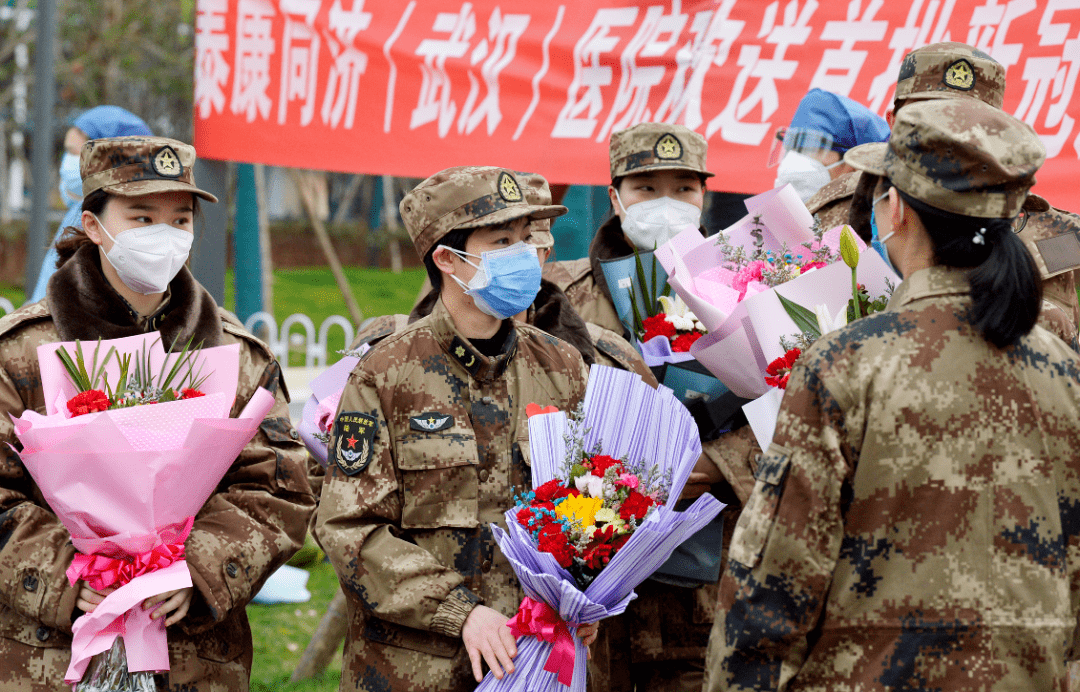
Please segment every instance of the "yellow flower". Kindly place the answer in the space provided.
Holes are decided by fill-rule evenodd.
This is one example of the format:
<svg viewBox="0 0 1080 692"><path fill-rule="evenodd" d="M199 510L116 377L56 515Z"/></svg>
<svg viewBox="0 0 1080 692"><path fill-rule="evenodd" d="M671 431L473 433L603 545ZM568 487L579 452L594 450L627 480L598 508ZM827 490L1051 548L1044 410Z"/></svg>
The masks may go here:
<svg viewBox="0 0 1080 692"><path fill-rule="evenodd" d="M576 520L583 527L593 526L595 522L595 513L602 508L603 498L584 497L585 496L569 496L556 506L555 513L561 519Z"/></svg>

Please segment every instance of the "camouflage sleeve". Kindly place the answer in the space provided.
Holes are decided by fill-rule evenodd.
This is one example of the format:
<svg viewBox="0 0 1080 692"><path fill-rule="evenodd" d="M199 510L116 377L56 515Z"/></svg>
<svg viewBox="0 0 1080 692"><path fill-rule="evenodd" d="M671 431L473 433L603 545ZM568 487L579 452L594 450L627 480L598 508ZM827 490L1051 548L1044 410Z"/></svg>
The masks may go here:
<svg viewBox="0 0 1080 692"><path fill-rule="evenodd" d="M721 582L720 611L727 614L713 633L723 639L710 650L710 681L707 689L752 690L781 690L802 665L808 648L807 635L819 621L839 554L843 528L840 503L840 491L846 465L842 416L836 399L812 371L797 367L792 374L782 406L774 442L758 464L755 486L736 526L726 571Z"/></svg>
<svg viewBox="0 0 1080 692"><path fill-rule="evenodd" d="M263 387L275 395L276 403L220 484L217 491L200 510L186 544L187 560L198 596L192 603L192 610L181 624L188 632L198 632L221 620L234 608L246 606L271 573L302 547L314 501L308 483L306 464L307 453L290 422L287 395L281 384L281 371L277 362L255 351L245 342L241 351L241 385L233 415L240 411L258 387Z"/></svg>
<svg viewBox="0 0 1080 692"><path fill-rule="evenodd" d="M16 443L13 425L8 414L19 416L24 410L23 402L7 371L0 367L0 522L0 608L10 608L22 615L50 627L70 632L78 589L69 584L65 572L75 553L69 534L54 513L33 501L33 483L18 456L6 443Z"/></svg>
<svg viewBox="0 0 1080 692"><path fill-rule="evenodd" d="M371 422L370 432L363 436L369 446L370 459L359 461L359 468L349 475L336 463L331 463L326 472L316 523L317 538L334 566L346 597L357 606L381 619L412 628L459 638L465 619L479 599L466 588L458 571L440 562L433 554L409 540L402 532L402 487L394 455L393 442L376 387L360 368L351 375L344 390L338 412L338 421L346 412Z"/></svg>
<svg viewBox="0 0 1080 692"><path fill-rule="evenodd" d="M1079 351L1077 327L1066 312L1051 301L1044 299L1042 305L1038 319L1037 324L1046 329L1066 343L1075 351Z"/></svg>

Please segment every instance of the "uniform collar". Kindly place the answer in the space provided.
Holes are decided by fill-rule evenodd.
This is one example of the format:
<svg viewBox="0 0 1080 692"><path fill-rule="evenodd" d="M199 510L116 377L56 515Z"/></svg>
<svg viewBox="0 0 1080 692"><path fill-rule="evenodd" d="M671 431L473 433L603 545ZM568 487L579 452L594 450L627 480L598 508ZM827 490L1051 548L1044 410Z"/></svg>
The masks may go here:
<svg viewBox="0 0 1080 692"><path fill-rule="evenodd" d="M959 296L966 297L970 295L970 286L968 278L968 270L941 266L935 266L919 270L904 279L894 292L888 304L888 311L897 311L918 300L928 298L948 296Z"/></svg>
<svg viewBox="0 0 1080 692"><path fill-rule="evenodd" d="M448 311L440 297L429 316L429 326L442 349L461 365L476 380L493 380L501 376L516 354L517 338L517 330L515 326L510 329L501 354L493 358L486 357L474 347L469 340L458 332Z"/></svg>

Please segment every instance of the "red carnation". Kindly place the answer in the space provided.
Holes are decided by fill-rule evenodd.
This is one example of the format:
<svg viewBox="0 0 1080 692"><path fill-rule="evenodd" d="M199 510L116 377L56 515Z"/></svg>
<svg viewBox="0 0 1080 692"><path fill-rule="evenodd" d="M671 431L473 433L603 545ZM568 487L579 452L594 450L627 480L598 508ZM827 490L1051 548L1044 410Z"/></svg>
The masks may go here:
<svg viewBox="0 0 1080 692"><path fill-rule="evenodd" d="M614 553L621 549L630 538L632 536L629 534L622 534L616 538L611 544L613 553Z"/></svg>
<svg viewBox="0 0 1080 692"><path fill-rule="evenodd" d="M597 455L590 458L591 463L592 475L599 477L603 477L608 469L612 467L621 467L621 461L605 455Z"/></svg>
<svg viewBox="0 0 1080 692"><path fill-rule="evenodd" d="M95 412L108 410L112 403L104 393L100 390L90 390L81 392L67 402L67 406L69 411L73 417Z"/></svg>
<svg viewBox="0 0 1080 692"><path fill-rule="evenodd" d="M181 394L180 399L183 400L196 398L205 396L205 394L197 389L190 388L186 388L181 390Z"/></svg>
<svg viewBox="0 0 1080 692"><path fill-rule="evenodd" d="M665 314L660 314L642 319L642 325L645 333L642 341L647 341L656 336L663 336L670 339L675 336L676 332L674 325L668 320Z"/></svg>
<svg viewBox="0 0 1080 692"><path fill-rule="evenodd" d="M561 524L551 523L544 527L539 534L538 545L539 550L553 555L561 567L568 568L572 563L572 550Z"/></svg>
<svg viewBox="0 0 1080 692"><path fill-rule="evenodd" d="M624 500L620 508L620 517L625 521L629 521L632 517L640 521L644 518L649 509L653 504L653 500L647 496L632 490L626 500Z"/></svg>
<svg viewBox="0 0 1080 692"><path fill-rule="evenodd" d="M607 543L600 543L587 549L583 557L588 567L594 570L601 570L609 561L613 554L613 549L611 545Z"/></svg>
<svg viewBox="0 0 1080 692"><path fill-rule="evenodd" d="M672 340L672 352L689 352L692 345L703 335L698 330L686 333L680 334Z"/></svg>
<svg viewBox="0 0 1080 692"><path fill-rule="evenodd" d="M559 479L553 479L537 487L534 491L537 502L552 502L557 499L565 497L575 493L574 490L563 485Z"/></svg>
<svg viewBox="0 0 1080 692"><path fill-rule="evenodd" d="M766 369L768 376L765 377L766 384L783 389L786 389L792 367L800 356L802 352L797 348L792 348L785 355L772 361Z"/></svg>

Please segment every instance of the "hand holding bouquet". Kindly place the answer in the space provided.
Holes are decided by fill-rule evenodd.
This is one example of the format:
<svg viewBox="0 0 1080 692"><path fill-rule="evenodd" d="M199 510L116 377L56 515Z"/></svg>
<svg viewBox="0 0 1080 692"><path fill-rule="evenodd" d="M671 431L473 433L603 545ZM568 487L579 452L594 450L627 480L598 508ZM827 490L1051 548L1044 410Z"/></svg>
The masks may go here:
<svg viewBox="0 0 1080 692"><path fill-rule="evenodd" d="M529 419L534 490L519 496L517 505L506 513L507 532L493 525L495 539L510 562L527 596L508 625L519 641L514 673L498 681L490 673L477 690L554 690L566 685L577 691L585 690L586 649L575 634L578 626L622 613L634 596L633 589L666 561L675 547L714 518L724 506L709 494L703 495L685 512L675 512L666 500L679 497L702 448L693 418L666 387L653 390L634 373L593 365L581 413L573 420L561 412L538 412Z"/></svg>
<svg viewBox="0 0 1080 692"><path fill-rule="evenodd" d="M51 508L70 533L78 554L67 572L72 584L82 580L99 590L114 588L92 612L80 616L73 625L72 657L65 681L75 684L83 678L91 658L110 649L119 636L126 646L126 668L131 671L168 670L169 663L164 621L139 607L148 597L192 586L183 546L197 514L274 404L274 397L264 389L257 390L237 419L230 419L239 377L239 344L166 354L156 333L98 342L90 355L80 343L48 344L37 349L47 415L27 410L14 422L22 460ZM185 393L182 385L197 385L202 396ZM113 673L107 668L95 671L104 678ZM138 689L147 689L145 675Z"/></svg>

